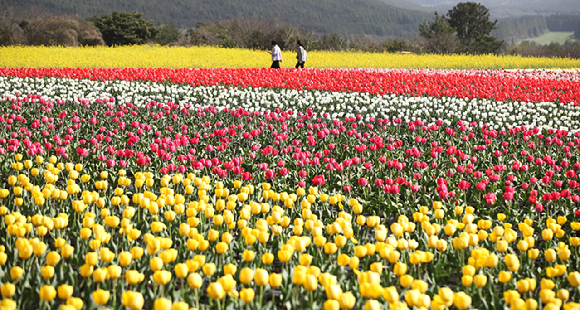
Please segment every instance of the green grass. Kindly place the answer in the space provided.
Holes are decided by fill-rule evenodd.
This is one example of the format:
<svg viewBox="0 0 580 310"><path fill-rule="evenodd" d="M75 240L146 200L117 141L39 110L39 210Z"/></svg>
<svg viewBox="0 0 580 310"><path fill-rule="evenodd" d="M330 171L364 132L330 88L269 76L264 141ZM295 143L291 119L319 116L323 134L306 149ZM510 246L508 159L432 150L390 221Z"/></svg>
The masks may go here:
<svg viewBox="0 0 580 310"><path fill-rule="evenodd" d="M574 33L572 32L549 32L539 37L523 40L525 41L529 41L537 43L543 45L547 45L551 43L556 43L563 44L569 39L576 41L572 38ZM519 43L522 41L518 42Z"/></svg>

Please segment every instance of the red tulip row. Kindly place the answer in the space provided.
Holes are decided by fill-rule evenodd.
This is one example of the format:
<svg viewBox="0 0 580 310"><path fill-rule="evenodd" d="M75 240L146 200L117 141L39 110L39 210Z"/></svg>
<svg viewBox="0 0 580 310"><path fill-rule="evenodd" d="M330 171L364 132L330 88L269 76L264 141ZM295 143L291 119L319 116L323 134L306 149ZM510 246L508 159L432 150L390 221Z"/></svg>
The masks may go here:
<svg viewBox="0 0 580 310"><path fill-rule="evenodd" d="M49 76L54 77L99 79L106 80L122 80L131 81L135 80L168 81L193 85L229 85L247 87L280 87L294 89L363 92L380 95L389 94L407 94L411 96L427 95L436 97L445 96L456 96L462 98L487 98L503 101L509 100L529 102L557 102L578 104L580 100L580 83L573 78L563 79L544 78L539 70L537 77L525 72L520 75L492 73L475 74L471 71L462 72L445 70L415 71L400 70L396 71L327 69L311 69L298 72L293 69L272 70L266 69L182 69L148 68L99 69L45 68L36 69L28 68L0 68L0 75L6 76L33 77Z"/></svg>

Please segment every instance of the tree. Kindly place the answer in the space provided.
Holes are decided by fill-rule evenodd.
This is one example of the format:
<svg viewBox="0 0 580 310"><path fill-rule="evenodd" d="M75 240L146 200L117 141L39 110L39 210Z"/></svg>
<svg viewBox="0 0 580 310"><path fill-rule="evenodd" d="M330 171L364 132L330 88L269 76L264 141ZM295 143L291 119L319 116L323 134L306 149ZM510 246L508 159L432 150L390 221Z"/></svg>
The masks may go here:
<svg viewBox="0 0 580 310"><path fill-rule="evenodd" d="M420 36L424 38L424 47L427 52L446 54L459 52L461 48L461 45L458 39L455 35L455 30L449 23L446 17L435 12L433 20L429 21L419 26Z"/></svg>
<svg viewBox="0 0 580 310"><path fill-rule="evenodd" d="M317 45L318 45L316 49L322 50L339 51L343 50L346 46L346 45L342 37L337 34L325 34L319 40Z"/></svg>
<svg viewBox="0 0 580 310"><path fill-rule="evenodd" d="M95 16L88 19L90 21L101 31L103 39L108 46L121 45L144 44L154 39L159 30L157 26L156 28L153 21L144 20L142 17L143 13L133 12L113 12L112 15Z"/></svg>
<svg viewBox="0 0 580 310"><path fill-rule="evenodd" d="M472 2L460 2L452 9L447 12L447 19L450 26L455 29L457 37L463 45L463 51L469 53L481 54L496 53L503 42L498 40L490 35L492 30L496 29L497 20L493 22L489 21L490 14L488 9L484 6L480 4Z"/></svg>
<svg viewBox="0 0 580 310"><path fill-rule="evenodd" d="M176 42L180 39L181 35L181 34L176 26L169 22L169 23L163 25L163 26L159 27L159 31L155 38L155 42L161 45L166 45L171 43Z"/></svg>
<svg viewBox="0 0 580 310"><path fill-rule="evenodd" d="M101 34L93 24L84 20L79 20L73 17L59 16L53 16L55 17L37 18L30 21L24 19L19 23L19 27L23 30L26 40L26 44L33 45L43 45L47 46L52 45L75 46L81 45L88 46L105 45Z"/></svg>
<svg viewBox="0 0 580 310"><path fill-rule="evenodd" d="M23 36L22 30L18 25L20 21L26 17L22 10L17 7L11 6L4 6L0 5L0 46L6 45L21 44L26 40ZM35 14L38 11L33 10Z"/></svg>

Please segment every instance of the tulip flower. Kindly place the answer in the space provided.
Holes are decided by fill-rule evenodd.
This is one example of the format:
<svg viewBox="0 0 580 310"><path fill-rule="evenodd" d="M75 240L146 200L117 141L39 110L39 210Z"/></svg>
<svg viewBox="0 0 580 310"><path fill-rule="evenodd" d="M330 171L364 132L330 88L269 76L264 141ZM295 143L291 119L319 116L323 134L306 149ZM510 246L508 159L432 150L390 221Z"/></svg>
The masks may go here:
<svg viewBox="0 0 580 310"><path fill-rule="evenodd" d="M101 289L98 290L93 292L92 295L93 299L97 305L106 305L110 297L110 293L109 291L99 290Z"/></svg>

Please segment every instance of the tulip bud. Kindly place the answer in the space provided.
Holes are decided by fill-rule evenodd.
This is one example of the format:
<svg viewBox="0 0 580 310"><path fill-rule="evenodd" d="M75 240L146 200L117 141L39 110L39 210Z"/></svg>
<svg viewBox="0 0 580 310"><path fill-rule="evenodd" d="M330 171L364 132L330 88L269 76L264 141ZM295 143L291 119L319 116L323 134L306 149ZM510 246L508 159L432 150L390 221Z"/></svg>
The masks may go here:
<svg viewBox="0 0 580 310"><path fill-rule="evenodd" d="M65 284L58 286L58 295L59 299L63 300L67 300L72 296L73 292L73 287Z"/></svg>
<svg viewBox="0 0 580 310"><path fill-rule="evenodd" d="M356 298L354 296L351 292L346 292L341 295L339 300L340 308L343 309L352 309L354 306L356 302Z"/></svg>
<svg viewBox="0 0 580 310"><path fill-rule="evenodd" d="M203 283L203 280L201 276L197 273L191 273L187 278L187 282L191 289L197 289L201 287Z"/></svg>
<svg viewBox="0 0 580 310"><path fill-rule="evenodd" d="M15 266L10 269L10 275L13 281L15 281L22 277L24 271L21 267L17 266Z"/></svg>
<svg viewBox="0 0 580 310"><path fill-rule="evenodd" d="M269 278L268 273L265 269L257 268L254 275L254 280L257 286L265 286L268 284Z"/></svg>
<svg viewBox="0 0 580 310"><path fill-rule="evenodd" d="M207 289L207 293L209 294L212 299L223 299L225 296L225 292L222 285L218 282L214 282L209 285Z"/></svg>
<svg viewBox="0 0 580 310"><path fill-rule="evenodd" d="M269 285L274 288L276 288L280 286L282 282L282 277L280 274L272 273L271 273L269 277Z"/></svg>
<svg viewBox="0 0 580 310"><path fill-rule="evenodd" d="M97 305L106 305L110 297L110 292L99 289L100 290L95 291L92 293L93 299Z"/></svg>
<svg viewBox="0 0 580 310"><path fill-rule="evenodd" d="M8 282L6 283L0 287L0 292L4 298L11 298L15 293L15 288L14 284Z"/></svg>
<svg viewBox="0 0 580 310"><path fill-rule="evenodd" d="M253 301L254 297L255 294L253 289L251 288L245 288L240 291L240 299L246 303L249 303Z"/></svg>
<svg viewBox="0 0 580 310"><path fill-rule="evenodd" d="M47 301L51 301L54 299L57 294L57 293L54 287L48 285L44 285L40 288L39 292L39 296L41 300Z"/></svg>

